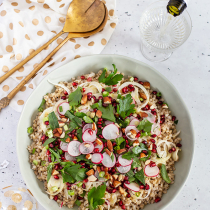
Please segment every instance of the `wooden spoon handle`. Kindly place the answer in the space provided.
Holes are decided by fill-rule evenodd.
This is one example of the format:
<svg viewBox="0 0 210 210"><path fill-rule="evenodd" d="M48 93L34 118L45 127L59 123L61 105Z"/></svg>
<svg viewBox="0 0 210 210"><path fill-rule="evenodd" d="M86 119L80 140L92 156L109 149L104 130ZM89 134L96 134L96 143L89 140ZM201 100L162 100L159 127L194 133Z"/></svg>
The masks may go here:
<svg viewBox="0 0 210 210"><path fill-rule="evenodd" d="M5 80L11 75L19 69L26 63L39 53L44 49L56 39L64 33L66 33L62 31L60 32L50 40L42 46L32 53L22 61L13 68L8 72L1 77L0 78L0 84Z"/></svg>

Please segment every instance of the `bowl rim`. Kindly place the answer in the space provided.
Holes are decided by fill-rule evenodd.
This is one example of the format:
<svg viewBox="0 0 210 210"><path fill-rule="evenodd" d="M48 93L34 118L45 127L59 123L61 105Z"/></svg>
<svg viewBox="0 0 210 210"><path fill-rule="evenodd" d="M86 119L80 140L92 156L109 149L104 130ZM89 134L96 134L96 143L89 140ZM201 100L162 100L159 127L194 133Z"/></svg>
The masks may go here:
<svg viewBox="0 0 210 210"><path fill-rule="evenodd" d="M190 161L189 162L189 167L188 171L183 180L183 184L180 186L178 186L178 191L177 189L173 197L169 202L159 209L160 210L166 209L175 199L181 191L183 188L189 176L190 172L192 169L192 165L195 149L195 136L194 132L192 119L189 111L185 103L180 94L176 88L167 78L154 68L151 66L143 62L126 56L113 54L99 54L95 55L90 55L82 57L81 58L73 60L59 67L53 71L48 74L39 84L37 87L43 83L50 77L51 73L55 72L60 70L58 69L70 63L77 63L79 59L82 63L83 58L84 60L90 57L95 57L97 60L97 57L103 58L112 57L119 58L125 60L126 60L143 65L149 68L157 74L163 79L169 83L169 84L173 89L179 97L186 111L189 118L189 127L191 128L192 136L192 157ZM26 107L33 95L36 89L35 89L29 97L26 102L21 113L17 127L16 136L16 151L17 153L19 166L21 174L27 186L30 190L36 199L43 207L47 209L48 207L47 202L44 203L39 200L38 192L37 194L34 189L31 187L30 180L28 180L27 176L24 172L24 168L22 163L21 162L21 158L19 152L19 147L18 142L21 140L18 140L19 132L19 127L20 127L23 116L24 110L25 112Z"/></svg>

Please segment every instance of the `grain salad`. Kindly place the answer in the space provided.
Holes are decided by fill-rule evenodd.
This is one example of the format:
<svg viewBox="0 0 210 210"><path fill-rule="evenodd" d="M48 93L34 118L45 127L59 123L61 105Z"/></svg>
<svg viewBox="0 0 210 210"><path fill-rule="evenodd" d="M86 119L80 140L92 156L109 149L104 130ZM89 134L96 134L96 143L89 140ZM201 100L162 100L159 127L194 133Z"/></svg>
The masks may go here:
<svg viewBox="0 0 210 210"><path fill-rule="evenodd" d="M162 197L174 182L175 162L179 159L178 154L181 149L180 131L176 131L177 118L171 114L169 105L165 102L160 92L153 90L148 81L141 81L141 78L127 76L119 72L113 63L114 70L110 71L105 68L97 73L92 73L72 78L70 82L63 81L55 85L55 91L44 96L32 125L28 130L32 143L28 147L30 163L38 179L44 183L44 187L50 199L55 200L59 206L66 206L70 208L76 205L81 210L131 209L129 210L143 209L145 205L160 202Z"/></svg>

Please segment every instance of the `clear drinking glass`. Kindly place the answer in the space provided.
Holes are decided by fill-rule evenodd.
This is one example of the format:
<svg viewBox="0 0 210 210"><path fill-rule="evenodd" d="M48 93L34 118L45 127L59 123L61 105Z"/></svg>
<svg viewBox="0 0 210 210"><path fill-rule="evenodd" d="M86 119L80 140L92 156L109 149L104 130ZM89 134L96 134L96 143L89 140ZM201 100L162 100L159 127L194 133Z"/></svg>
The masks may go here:
<svg viewBox="0 0 210 210"><path fill-rule="evenodd" d="M140 24L141 46L141 51L145 58L149 60L154 62L158 62L166 60L172 55L173 51L182 45L188 38L191 32L192 28L192 24L191 19L189 14L186 10L179 16L175 17L168 13L166 8L168 1L162 0L154 3L149 6L143 13L140 19Z"/></svg>

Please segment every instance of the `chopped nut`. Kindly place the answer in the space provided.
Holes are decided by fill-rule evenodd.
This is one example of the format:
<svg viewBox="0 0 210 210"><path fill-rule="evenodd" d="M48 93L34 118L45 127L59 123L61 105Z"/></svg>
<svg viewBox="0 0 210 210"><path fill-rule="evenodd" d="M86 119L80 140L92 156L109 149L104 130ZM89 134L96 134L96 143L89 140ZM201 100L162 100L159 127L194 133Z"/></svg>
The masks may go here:
<svg viewBox="0 0 210 210"><path fill-rule="evenodd" d="M118 179L118 176L119 175L115 174L111 176L116 180Z"/></svg>
<svg viewBox="0 0 210 210"><path fill-rule="evenodd" d="M124 147L123 149L117 150L118 155L119 154L123 154L121 153L126 152L126 150Z"/></svg>
<svg viewBox="0 0 210 210"><path fill-rule="evenodd" d="M94 123L92 123L92 130L94 130L95 132L96 128L96 124Z"/></svg>
<svg viewBox="0 0 210 210"><path fill-rule="evenodd" d="M110 178L110 174L106 173L104 177L104 178L108 180Z"/></svg>
<svg viewBox="0 0 210 210"><path fill-rule="evenodd" d="M81 100L81 104L83 105L87 103L87 94L83 95L83 96Z"/></svg>
<svg viewBox="0 0 210 210"><path fill-rule="evenodd" d="M94 182L98 179L93 175L89 176L87 179L89 180L87 181Z"/></svg>
<svg viewBox="0 0 210 210"><path fill-rule="evenodd" d="M88 148L90 147L90 144L89 143L85 143L84 146Z"/></svg>
<svg viewBox="0 0 210 210"><path fill-rule="evenodd" d="M97 166L97 170L99 174L101 171L100 166Z"/></svg>
<svg viewBox="0 0 210 210"><path fill-rule="evenodd" d="M163 108L167 109L168 107L168 105L166 104L162 104L162 108Z"/></svg>
<svg viewBox="0 0 210 210"><path fill-rule="evenodd" d="M68 143L70 142L70 138L69 137L64 141Z"/></svg>
<svg viewBox="0 0 210 210"><path fill-rule="evenodd" d="M88 158L88 160L92 158L92 155L90 154L88 154L84 157L86 157L87 160Z"/></svg>
<svg viewBox="0 0 210 210"><path fill-rule="evenodd" d="M111 141L109 140L107 140L107 146L110 152L113 152L113 146Z"/></svg>
<svg viewBox="0 0 210 210"><path fill-rule="evenodd" d="M99 145L102 145L103 143L100 139L96 138L95 142Z"/></svg>
<svg viewBox="0 0 210 210"><path fill-rule="evenodd" d="M53 169L52 172L53 177L54 175L58 175L59 173L57 170Z"/></svg>
<svg viewBox="0 0 210 210"><path fill-rule="evenodd" d="M53 134L55 138L56 137L60 137L61 136L58 132Z"/></svg>
<svg viewBox="0 0 210 210"><path fill-rule="evenodd" d="M65 124L63 121L59 120L58 119L59 126L60 128L64 126Z"/></svg>
<svg viewBox="0 0 210 210"><path fill-rule="evenodd" d="M135 146L139 146L139 141L137 140L136 139L133 143L134 148Z"/></svg>
<svg viewBox="0 0 210 210"><path fill-rule="evenodd" d="M57 132L60 134L64 133L63 132L63 129L61 128L57 128Z"/></svg>
<svg viewBox="0 0 210 210"><path fill-rule="evenodd" d="M126 196L127 194L125 190L120 186L119 189L120 194Z"/></svg>
<svg viewBox="0 0 210 210"><path fill-rule="evenodd" d="M113 186L116 188L120 186L121 184L122 183L116 180L113 181Z"/></svg>
<svg viewBox="0 0 210 210"><path fill-rule="evenodd" d="M56 127L53 131L53 134L57 133L57 129Z"/></svg>
<svg viewBox="0 0 210 210"><path fill-rule="evenodd" d="M136 138L137 133L136 130L132 129L131 128L130 132L127 133L128 136L131 136L129 137L133 139Z"/></svg>
<svg viewBox="0 0 210 210"><path fill-rule="evenodd" d="M153 146L151 143L148 147L148 150L152 150Z"/></svg>
<svg viewBox="0 0 210 210"><path fill-rule="evenodd" d="M145 160L145 165L151 164L149 163L152 161L148 160L146 162Z"/></svg>
<svg viewBox="0 0 210 210"><path fill-rule="evenodd" d="M100 118L102 117L102 112L99 110L97 110L96 115L99 119Z"/></svg>
<svg viewBox="0 0 210 210"><path fill-rule="evenodd" d="M90 118L94 118L95 116L95 112L91 112L90 114Z"/></svg>
<svg viewBox="0 0 210 210"><path fill-rule="evenodd" d="M144 82L143 85L146 89L150 89L150 83L148 82Z"/></svg>
<svg viewBox="0 0 210 210"><path fill-rule="evenodd" d="M120 127L118 123L115 123L115 124L119 129Z"/></svg>
<svg viewBox="0 0 210 210"><path fill-rule="evenodd" d="M148 116L148 114L144 112L140 112L140 116L143 118L149 117Z"/></svg>
<svg viewBox="0 0 210 210"><path fill-rule="evenodd" d="M95 165L93 165L93 169L96 170L97 168L97 166Z"/></svg>
<svg viewBox="0 0 210 210"><path fill-rule="evenodd" d="M106 166L104 169L105 172L108 172L108 168Z"/></svg>
<svg viewBox="0 0 210 210"><path fill-rule="evenodd" d="M140 92L140 97L144 99L145 101L147 98L147 97L144 93Z"/></svg>
<svg viewBox="0 0 210 210"><path fill-rule="evenodd" d="M104 103L107 104L111 104L111 98L107 97L104 97L103 100Z"/></svg>
<svg viewBox="0 0 210 210"><path fill-rule="evenodd" d="M64 138L65 136L65 132L63 132L60 136L60 138Z"/></svg>
<svg viewBox="0 0 210 210"><path fill-rule="evenodd" d="M77 136L75 136L74 135L73 140L78 140Z"/></svg>
<svg viewBox="0 0 210 210"><path fill-rule="evenodd" d="M125 133L125 128L120 129L122 130L122 133Z"/></svg>
<svg viewBox="0 0 210 210"><path fill-rule="evenodd" d="M92 169L86 172L87 177L88 176L90 176L94 174L94 170Z"/></svg>
<svg viewBox="0 0 210 210"><path fill-rule="evenodd" d="M107 149L105 149L105 151L110 157L112 153Z"/></svg>
<svg viewBox="0 0 210 210"><path fill-rule="evenodd" d="M62 116L61 121L65 123L66 121L67 123L68 118L64 117L63 118ZM61 117L61 116L60 115L60 117Z"/></svg>
<svg viewBox="0 0 210 210"><path fill-rule="evenodd" d="M142 152L141 154L140 152L140 158L143 158L147 156L147 155Z"/></svg>
<svg viewBox="0 0 210 210"><path fill-rule="evenodd" d="M120 174L118 178L118 181L122 182L124 180L125 176L121 174Z"/></svg>

